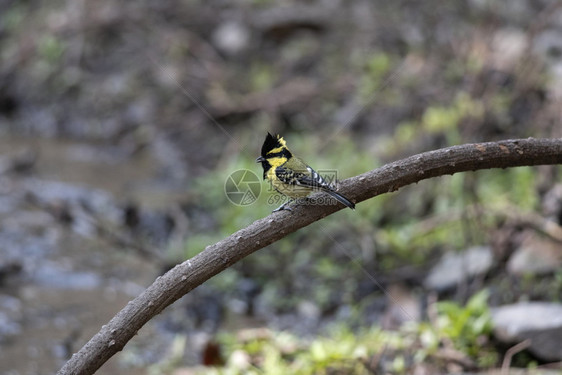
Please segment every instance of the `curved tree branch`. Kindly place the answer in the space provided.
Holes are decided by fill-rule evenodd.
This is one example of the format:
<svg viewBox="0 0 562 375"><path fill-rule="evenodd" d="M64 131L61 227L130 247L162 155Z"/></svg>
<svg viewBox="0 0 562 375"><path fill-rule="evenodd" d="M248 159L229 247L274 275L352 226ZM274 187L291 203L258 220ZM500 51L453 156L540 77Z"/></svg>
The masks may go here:
<svg viewBox="0 0 562 375"><path fill-rule="evenodd" d="M127 305L65 364L58 374L92 374L113 355L122 349L144 324L168 306L210 278L252 253L294 232L343 208L341 205L324 205L315 207L297 206L290 211L277 212L257 221L215 244L207 247L201 253L178 265L161 277ZM433 177L483 169L553 164L562 164L562 139L529 139L460 145L423 153L390 163L382 167L343 181L339 191L357 203L384 193L395 191L406 185Z"/></svg>

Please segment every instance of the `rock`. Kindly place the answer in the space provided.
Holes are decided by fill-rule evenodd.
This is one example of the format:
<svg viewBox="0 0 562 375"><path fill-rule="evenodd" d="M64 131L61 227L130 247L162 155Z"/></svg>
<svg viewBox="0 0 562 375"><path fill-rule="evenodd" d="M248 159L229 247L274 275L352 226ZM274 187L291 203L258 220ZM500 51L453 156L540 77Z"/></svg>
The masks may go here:
<svg viewBox="0 0 562 375"><path fill-rule="evenodd" d="M461 282L472 277L486 273L493 266L493 256L490 247L480 246L482 247L473 247L461 253L446 253L432 269L424 282L425 287L431 289L441 291L456 286Z"/></svg>
<svg viewBox="0 0 562 375"><path fill-rule="evenodd" d="M507 266L508 272L518 275L528 273L537 274L541 274L553 272L559 269L562 265L562 255L561 246L553 241L540 237L534 232L528 235L523 241L520 247L518 247L508 261Z"/></svg>
<svg viewBox="0 0 562 375"><path fill-rule="evenodd" d="M525 52L527 47L527 35L523 30L516 28L504 28L497 31L493 37L492 42L492 60L497 68L509 70L517 63L518 63Z"/></svg>
<svg viewBox="0 0 562 375"><path fill-rule="evenodd" d="M544 57L550 63L560 61L560 52L562 49L562 30L548 29L541 33L534 39L533 48L533 52L539 55Z"/></svg>
<svg viewBox="0 0 562 375"><path fill-rule="evenodd" d="M74 271L66 268L54 262L48 261L44 261L42 264L30 277L36 284L46 287L53 288L77 290L93 290L101 287L103 283L103 278L99 275L93 272L81 271Z"/></svg>
<svg viewBox="0 0 562 375"><path fill-rule="evenodd" d="M501 342L512 343L520 342L527 339L531 340L529 351L538 357L546 361L558 361L562 360L562 304L558 303L536 302L525 302L500 307L492 309L492 320L494 328L494 334Z"/></svg>
<svg viewBox="0 0 562 375"><path fill-rule="evenodd" d="M99 189L93 189L64 182L45 180L32 177L22 181L22 190L26 192L30 200L40 207L46 209L61 222L71 225L74 231L86 237L97 237L96 221L102 221L108 223L117 223L121 215L121 210L111 195L103 190Z"/></svg>
<svg viewBox="0 0 562 375"><path fill-rule="evenodd" d="M23 320L22 315L22 305L19 299L6 295L0 295L0 344L3 344L9 341L12 337L20 334L22 330L21 324Z"/></svg>
<svg viewBox="0 0 562 375"><path fill-rule="evenodd" d="M215 44L221 51L230 55L237 54L247 49L250 39L250 33L246 25L238 22L229 21L220 25L214 32L212 37Z"/></svg>
<svg viewBox="0 0 562 375"><path fill-rule="evenodd" d="M321 315L321 311L319 307L315 303L310 301L305 300L297 304L297 312L299 316L303 319L312 321L316 322L320 319Z"/></svg>

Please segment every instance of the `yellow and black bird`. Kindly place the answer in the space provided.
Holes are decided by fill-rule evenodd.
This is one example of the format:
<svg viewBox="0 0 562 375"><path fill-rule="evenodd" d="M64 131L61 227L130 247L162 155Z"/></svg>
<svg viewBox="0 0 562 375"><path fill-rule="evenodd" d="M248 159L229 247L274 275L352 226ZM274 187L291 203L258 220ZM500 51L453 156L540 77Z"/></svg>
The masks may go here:
<svg viewBox="0 0 562 375"><path fill-rule="evenodd" d="M268 133L262 147L261 156L256 159L257 162L261 163L264 169L263 178L269 180L276 191L288 197L289 200L273 211L289 210L291 209L286 207L292 200L305 197L316 191L322 191L327 193L344 205L352 209L355 209L355 204L340 194L335 191L335 187L329 183L313 169L300 159L292 154L287 147L285 140L280 135L274 136Z"/></svg>

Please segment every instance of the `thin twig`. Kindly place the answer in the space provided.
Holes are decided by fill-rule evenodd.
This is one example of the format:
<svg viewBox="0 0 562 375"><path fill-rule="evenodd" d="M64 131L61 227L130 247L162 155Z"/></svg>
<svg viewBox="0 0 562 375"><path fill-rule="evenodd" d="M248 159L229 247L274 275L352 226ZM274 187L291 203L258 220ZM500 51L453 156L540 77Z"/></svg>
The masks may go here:
<svg viewBox="0 0 562 375"><path fill-rule="evenodd" d="M504 357L502 364L501 371L501 375L508 375L510 366L511 366L511 362L514 355L529 347L531 344L531 339L527 339L515 345L508 349Z"/></svg>

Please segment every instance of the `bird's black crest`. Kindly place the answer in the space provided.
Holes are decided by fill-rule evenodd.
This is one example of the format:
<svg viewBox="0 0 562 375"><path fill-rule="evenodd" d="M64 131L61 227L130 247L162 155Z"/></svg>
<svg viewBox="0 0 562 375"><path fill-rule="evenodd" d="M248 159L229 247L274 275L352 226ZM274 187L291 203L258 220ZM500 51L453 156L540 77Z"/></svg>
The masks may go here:
<svg viewBox="0 0 562 375"><path fill-rule="evenodd" d="M261 154L262 157L266 157L267 152L271 150L282 146L282 145L279 139L281 138L282 139L278 134L277 137L274 136L268 132L262 147Z"/></svg>

